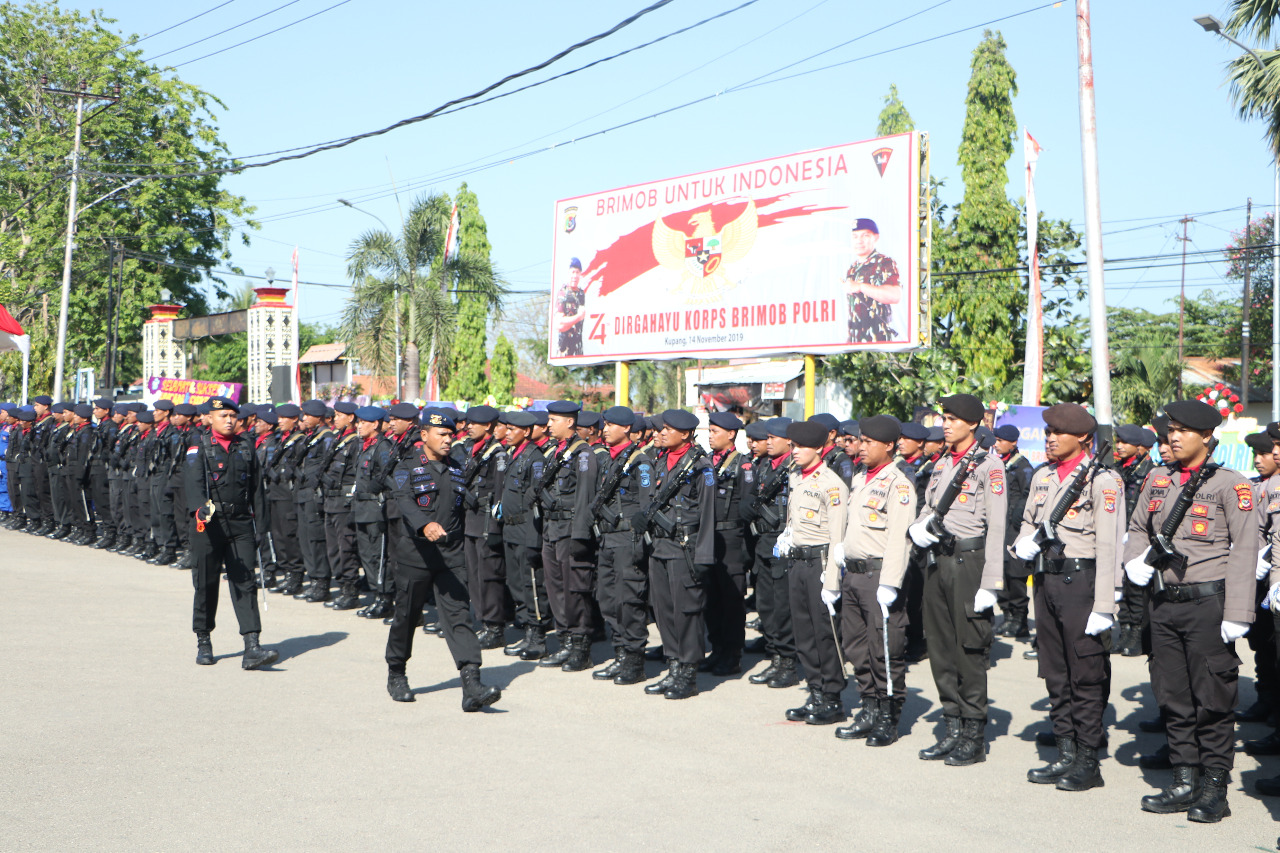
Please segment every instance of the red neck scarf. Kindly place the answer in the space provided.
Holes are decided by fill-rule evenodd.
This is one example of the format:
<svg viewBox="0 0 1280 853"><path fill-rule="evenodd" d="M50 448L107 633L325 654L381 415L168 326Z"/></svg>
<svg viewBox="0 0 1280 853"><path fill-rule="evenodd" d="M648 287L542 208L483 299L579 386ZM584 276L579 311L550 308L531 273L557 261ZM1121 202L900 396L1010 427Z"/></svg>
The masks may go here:
<svg viewBox="0 0 1280 853"><path fill-rule="evenodd" d="M1065 481L1066 477L1074 470L1081 461L1087 458L1087 453L1083 450L1073 458L1055 464L1056 470L1060 482Z"/></svg>
<svg viewBox="0 0 1280 853"><path fill-rule="evenodd" d="M687 443L678 449L668 450L666 455L667 469L669 471L673 470L679 462L689 450L692 446L692 443Z"/></svg>
<svg viewBox="0 0 1280 853"><path fill-rule="evenodd" d="M612 460L615 459L623 452L632 445L632 442L626 441L608 449Z"/></svg>

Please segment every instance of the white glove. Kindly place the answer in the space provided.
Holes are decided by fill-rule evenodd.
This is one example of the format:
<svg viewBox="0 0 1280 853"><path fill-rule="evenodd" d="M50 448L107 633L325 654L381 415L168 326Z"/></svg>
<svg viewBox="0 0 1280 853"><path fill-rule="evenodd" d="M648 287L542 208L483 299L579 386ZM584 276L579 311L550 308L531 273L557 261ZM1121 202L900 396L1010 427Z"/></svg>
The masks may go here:
<svg viewBox="0 0 1280 853"><path fill-rule="evenodd" d="M785 557L789 555L793 544L791 531L789 527L786 527L776 540L776 546L780 555Z"/></svg>
<svg viewBox="0 0 1280 853"><path fill-rule="evenodd" d="M1105 631L1110 630L1114 623L1114 618L1109 614L1097 612L1090 612L1085 629L1085 634L1089 636L1096 636Z"/></svg>
<svg viewBox="0 0 1280 853"><path fill-rule="evenodd" d="M877 588L876 598L881 607L886 609L894 604L898 596L898 588L889 585L881 584Z"/></svg>
<svg viewBox="0 0 1280 853"><path fill-rule="evenodd" d="M992 609L997 602L997 597L994 592L981 587L975 595L973 607L977 613L983 613Z"/></svg>
<svg viewBox="0 0 1280 853"><path fill-rule="evenodd" d="M1140 556L1129 561L1125 565L1125 573L1133 584L1140 587L1145 586L1150 582L1154 574L1155 568L1143 562L1151 550L1148 546Z"/></svg>
<svg viewBox="0 0 1280 853"><path fill-rule="evenodd" d="M923 516L909 526L908 533L910 537L916 545L922 548L926 548L941 541L926 529L927 524L932 517L931 513Z"/></svg>
<svg viewBox="0 0 1280 853"><path fill-rule="evenodd" d="M841 597L841 593L836 590L830 590L823 588L820 593L821 599L826 606L830 615L835 616L835 603L839 601Z"/></svg>
<svg viewBox="0 0 1280 853"><path fill-rule="evenodd" d="M1245 636L1248 631L1250 626L1248 624L1229 620L1224 620L1221 624L1220 634L1224 643L1231 643Z"/></svg>
<svg viewBox="0 0 1280 853"><path fill-rule="evenodd" d="M1123 590L1117 589L1114 593L1114 600L1118 603L1122 601L1124 596Z"/></svg>
<svg viewBox="0 0 1280 853"><path fill-rule="evenodd" d="M1040 547L1034 540L1034 536L1025 536L1015 542L1013 549L1016 557L1021 560L1028 561L1034 558L1041 551Z"/></svg>
<svg viewBox="0 0 1280 853"><path fill-rule="evenodd" d="M843 571L844 564L846 559L844 547L842 542L835 545L832 551L837 566Z"/></svg>
<svg viewBox="0 0 1280 853"><path fill-rule="evenodd" d="M1264 601L1269 605L1268 609L1272 610L1273 614L1278 611L1275 609L1280 606L1280 581L1272 586Z"/></svg>
<svg viewBox="0 0 1280 853"><path fill-rule="evenodd" d="M1266 558L1260 555L1257 564L1255 572L1255 577L1257 581L1262 581L1267 578L1271 570L1271 564Z"/></svg>

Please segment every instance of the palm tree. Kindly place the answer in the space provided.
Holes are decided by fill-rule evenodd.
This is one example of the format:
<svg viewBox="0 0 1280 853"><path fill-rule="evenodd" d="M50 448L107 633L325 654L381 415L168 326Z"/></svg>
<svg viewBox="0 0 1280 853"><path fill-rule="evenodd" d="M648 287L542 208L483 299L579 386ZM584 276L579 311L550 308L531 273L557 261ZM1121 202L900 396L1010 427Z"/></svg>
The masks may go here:
<svg viewBox="0 0 1280 853"><path fill-rule="evenodd" d="M1230 62L1228 72L1232 95L1242 119L1261 118L1265 126L1265 136L1272 152L1280 150L1280 80L1275 71L1275 62L1280 51L1257 49L1260 60L1249 54L1243 54ZM1232 0L1225 30L1234 38L1268 41L1280 31L1280 3L1275 0Z"/></svg>
<svg viewBox="0 0 1280 853"><path fill-rule="evenodd" d="M1117 412L1125 414L1130 422L1147 423L1162 405L1174 399L1182 367L1172 335L1168 330L1140 333L1113 351L1112 386L1112 398Z"/></svg>
<svg viewBox="0 0 1280 853"><path fill-rule="evenodd" d="M382 229L368 231L354 241L348 253L348 273L355 287L344 309L341 323L344 335L361 361L383 375L395 373L394 357L397 296L404 335L405 399L418 398L420 390L420 350L427 349L430 354L428 366L445 364L457 327L456 293L464 293L487 302L490 309L499 309L507 286L494 271L488 257L460 250L444 258L453 205L447 195L426 193L413 201L399 238Z"/></svg>

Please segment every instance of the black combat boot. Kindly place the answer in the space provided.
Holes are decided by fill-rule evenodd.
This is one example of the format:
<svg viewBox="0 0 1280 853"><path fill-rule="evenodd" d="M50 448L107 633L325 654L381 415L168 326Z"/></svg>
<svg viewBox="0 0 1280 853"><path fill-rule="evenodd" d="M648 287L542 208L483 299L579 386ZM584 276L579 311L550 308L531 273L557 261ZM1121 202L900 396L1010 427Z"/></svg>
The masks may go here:
<svg viewBox="0 0 1280 853"><path fill-rule="evenodd" d="M668 660L668 669L663 678L656 682L645 687L644 692L650 695L662 695L675 683L677 671L677 664L672 660Z"/></svg>
<svg viewBox="0 0 1280 853"><path fill-rule="evenodd" d="M545 632L536 626L530 628L525 647L519 654L520 659L526 661L538 661L544 658L547 653L546 649Z"/></svg>
<svg viewBox="0 0 1280 853"><path fill-rule="evenodd" d="M882 747L891 745L897 741L899 736L898 729L902 704L902 700L894 699L886 700L882 699L879 702L880 711L874 727L866 740L866 745L872 747Z"/></svg>
<svg viewBox="0 0 1280 853"><path fill-rule="evenodd" d="M357 583L348 581L343 583L341 595L334 601L333 608L336 611L344 611L356 609L359 602Z"/></svg>
<svg viewBox="0 0 1280 853"><path fill-rule="evenodd" d="M562 666L569 657L571 650L571 640L570 635L566 632L558 632L557 635L560 645L558 651L547 656L538 663L539 667L549 668Z"/></svg>
<svg viewBox="0 0 1280 853"><path fill-rule="evenodd" d="M178 562L174 566L175 569L186 570L194 569L196 564L194 555L188 547L180 553ZM274 591L278 591L277 586L273 585L268 587Z"/></svg>
<svg viewBox="0 0 1280 853"><path fill-rule="evenodd" d="M946 756L945 763L950 766L967 766L985 761L986 756L985 743L985 720L961 719L961 739L954 749Z"/></svg>
<svg viewBox="0 0 1280 853"><path fill-rule="evenodd" d="M478 665L468 664L461 667L460 674L463 689L462 708L464 712L477 712L483 707L491 705L501 698L501 690L495 686L488 686L483 684L480 679L480 669Z"/></svg>
<svg viewBox="0 0 1280 853"><path fill-rule="evenodd" d="M617 673L621 667L624 654L623 649L615 647L615 654L613 658L604 668L597 670L592 673L593 680L611 680Z"/></svg>
<svg viewBox="0 0 1280 853"><path fill-rule="evenodd" d="M676 674L672 684L663 694L667 700L680 700L698 695L697 678L697 665L693 663L674 663L673 668Z"/></svg>
<svg viewBox="0 0 1280 853"><path fill-rule="evenodd" d="M264 569L262 573L263 589L270 591L277 587L278 583L277 577L274 570L268 570ZM187 551L182 551L179 555L179 559L174 568L183 568L186 559Z"/></svg>
<svg viewBox="0 0 1280 853"><path fill-rule="evenodd" d="M148 562L154 565L161 566L165 566L172 565L176 560L176 553L174 549L167 548L160 551L151 559Z"/></svg>
<svg viewBox="0 0 1280 853"><path fill-rule="evenodd" d="M114 546L116 539L109 534L103 534L97 541L93 543L92 548L100 550L111 550Z"/></svg>
<svg viewBox="0 0 1280 853"><path fill-rule="evenodd" d="M802 721L813 711L817 708L821 701L821 692L817 688L809 687L808 694L805 703L799 707L788 709L785 713L785 718L789 721L797 722Z"/></svg>
<svg viewBox="0 0 1280 853"><path fill-rule="evenodd" d="M1075 763L1056 781L1056 789L1065 791L1078 792L1104 786L1104 781L1101 775L1096 748L1077 743Z"/></svg>
<svg viewBox="0 0 1280 853"><path fill-rule="evenodd" d="M484 627L477 635L477 639L482 650L490 650L500 648L505 644L505 625L501 623L486 623Z"/></svg>
<svg viewBox="0 0 1280 853"><path fill-rule="evenodd" d="M285 583L278 587L275 591L280 594L288 596L294 596L301 592L303 584L303 572L292 571L288 573Z"/></svg>
<svg viewBox="0 0 1280 853"><path fill-rule="evenodd" d="M741 650L728 650L721 657L719 661L711 671L714 676L723 677L740 674L742 670L741 665L741 660L742 654Z"/></svg>
<svg viewBox="0 0 1280 853"><path fill-rule="evenodd" d="M365 613L365 617L372 620L385 618L392 614L393 604L390 595L383 593L379 593L376 600Z"/></svg>
<svg viewBox="0 0 1280 853"><path fill-rule="evenodd" d="M399 702L412 702L416 700L410 689L406 674L402 671L389 670L387 686L387 691L393 700Z"/></svg>
<svg viewBox="0 0 1280 853"><path fill-rule="evenodd" d="M1076 760L1077 749L1075 739L1063 736L1055 739L1058 750L1058 757L1052 762L1046 766L1029 770L1027 776L1029 782L1037 784L1053 784L1072 768Z"/></svg>
<svg viewBox="0 0 1280 853"><path fill-rule="evenodd" d="M212 665L216 663L212 647L210 632L197 632L197 650L196 663L199 665Z"/></svg>
<svg viewBox="0 0 1280 853"><path fill-rule="evenodd" d="M818 706L803 719L807 725L827 725L846 720L846 715L840 693L820 693Z"/></svg>
<svg viewBox="0 0 1280 853"><path fill-rule="evenodd" d="M303 600L310 603L322 603L330 600L330 579L326 578L316 578L313 582L310 590Z"/></svg>
<svg viewBox="0 0 1280 853"><path fill-rule="evenodd" d="M1128 626L1129 632L1127 639L1121 643L1120 654L1125 657L1135 657L1143 655L1142 642L1142 635L1141 626L1136 624L1132 624Z"/></svg>
<svg viewBox="0 0 1280 853"><path fill-rule="evenodd" d="M961 721L959 717L947 715L944 719L946 727L944 737L933 746L922 750L918 753L920 760L940 760L946 758L959 744L961 740Z"/></svg>
<svg viewBox="0 0 1280 853"><path fill-rule="evenodd" d="M785 688L793 686L799 683L799 676L796 657L783 657L778 670L772 678L766 683L769 688Z"/></svg>
<svg viewBox="0 0 1280 853"><path fill-rule="evenodd" d="M647 648L644 653L645 659L651 661L660 661L667 660L664 649L662 645L658 645L658 646Z"/></svg>
<svg viewBox="0 0 1280 853"><path fill-rule="evenodd" d="M123 534L117 536L115 542L105 548L112 553L120 553L126 550L132 544L132 537Z"/></svg>
<svg viewBox="0 0 1280 853"><path fill-rule="evenodd" d="M517 657L528 647L534 627L530 625L526 625L524 631L524 636L514 644L504 647L504 655L508 656Z"/></svg>
<svg viewBox="0 0 1280 853"><path fill-rule="evenodd" d="M1280 732L1273 731L1264 737L1256 740L1244 741L1243 748L1246 753L1253 756L1267 756L1280 754Z"/></svg>
<svg viewBox="0 0 1280 853"><path fill-rule="evenodd" d="M63 540L70 532L70 528L65 525L59 525L52 528L45 534L45 538L48 538L52 540Z"/></svg>
<svg viewBox="0 0 1280 853"><path fill-rule="evenodd" d="M862 701L861 709L850 725L837 728L835 732L836 737L840 739L857 739L867 737L873 730L879 718L881 711L880 703L877 698L870 696L865 696Z"/></svg>
<svg viewBox="0 0 1280 853"><path fill-rule="evenodd" d="M570 653L561 666L563 672L578 672L590 668L593 664L591 656L591 638L587 635L571 635L570 640Z"/></svg>
<svg viewBox="0 0 1280 853"><path fill-rule="evenodd" d="M259 645L259 632L249 632L244 635L245 650L242 660L242 669L249 670L255 670L275 663L279 658L279 651L264 649Z"/></svg>
<svg viewBox="0 0 1280 853"><path fill-rule="evenodd" d="M619 667L613 679L613 683L617 685L628 685L640 683L645 680L644 657L642 652L632 652L620 648L618 661Z"/></svg>
<svg viewBox="0 0 1280 853"><path fill-rule="evenodd" d="M722 652L718 649L713 649L711 653L705 657L698 665L698 672L712 672L719 663L722 657Z"/></svg>
<svg viewBox="0 0 1280 853"><path fill-rule="evenodd" d="M1202 790L1200 778L1200 767L1180 765L1173 768L1173 778L1170 784L1158 794L1144 796L1141 801L1141 810L1161 814L1169 814L1186 811L1199 800Z"/></svg>
<svg viewBox="0 0 1280 853"><path fill-rule="evenodd" d="M1227 788L1230 781L1229 771L1223 768L1206 768L1203 775L1202 790L1200 795L1188 810L1187 819L1193 822L1206 823L1215 823L1232 814L1227 801Z"/></svg>
<svg viewBox="0 0 1280 853"><path fill-rule="evenodd" d="M768 667L759 673L749 676L748 681L753 684L766 684L777 672L782 660L780 656L774 654Z"/></svg>
<svg viewBox="0 0 1280 853"><path fill-rule="evenodd" d="M155 557L159 550L155 543L148 541L144 548L139 552L134 555L136 559L146 562Z"/></svg>

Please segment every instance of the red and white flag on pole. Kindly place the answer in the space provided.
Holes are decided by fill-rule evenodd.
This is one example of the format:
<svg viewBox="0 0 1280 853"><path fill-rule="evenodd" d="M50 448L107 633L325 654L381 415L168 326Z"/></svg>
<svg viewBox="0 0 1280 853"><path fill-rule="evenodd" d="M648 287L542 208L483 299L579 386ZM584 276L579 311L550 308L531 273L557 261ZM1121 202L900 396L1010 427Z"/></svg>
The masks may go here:
<svg viewBox="0 0 1280 853"><path fill-rule="evenodd" d="M299 357L300 296L299 277L299 253L296 246L292 255L292 285L293 317L291 341L291 357L294 368L292 397L298 404L302 403Z"/></svg>
<svg viewBox="0 0 1280 853"><path fill-rule="evenodd" d="M460 221L458 205L455 201L452 207L450 223L447 231L444 249L443 260L447 261L457 255L457 245L459 237ZM424 392L424 399L430 401L437 401L441 399L437 366L437 349L433 344L429 358L427 383Z"/></svg>
<svg viewBox="0 0 1280 853"><path fill-rule="evenodd" d="M30 343L30 337L21 326L4 307L0 304L0 351L20 351L29 355Z"/></svg>
<svg viewBox="0 0 1280 853"><path fill-rule="evenodd" d="M1024 142L1027 252L1028 250L1029 288L1022 405L1040 405L1043 380L1043 318L1040 273L1038 261L1038 211L1034 190L1034 178L1039 155L1043 149L1024 127Z"/></svg>

